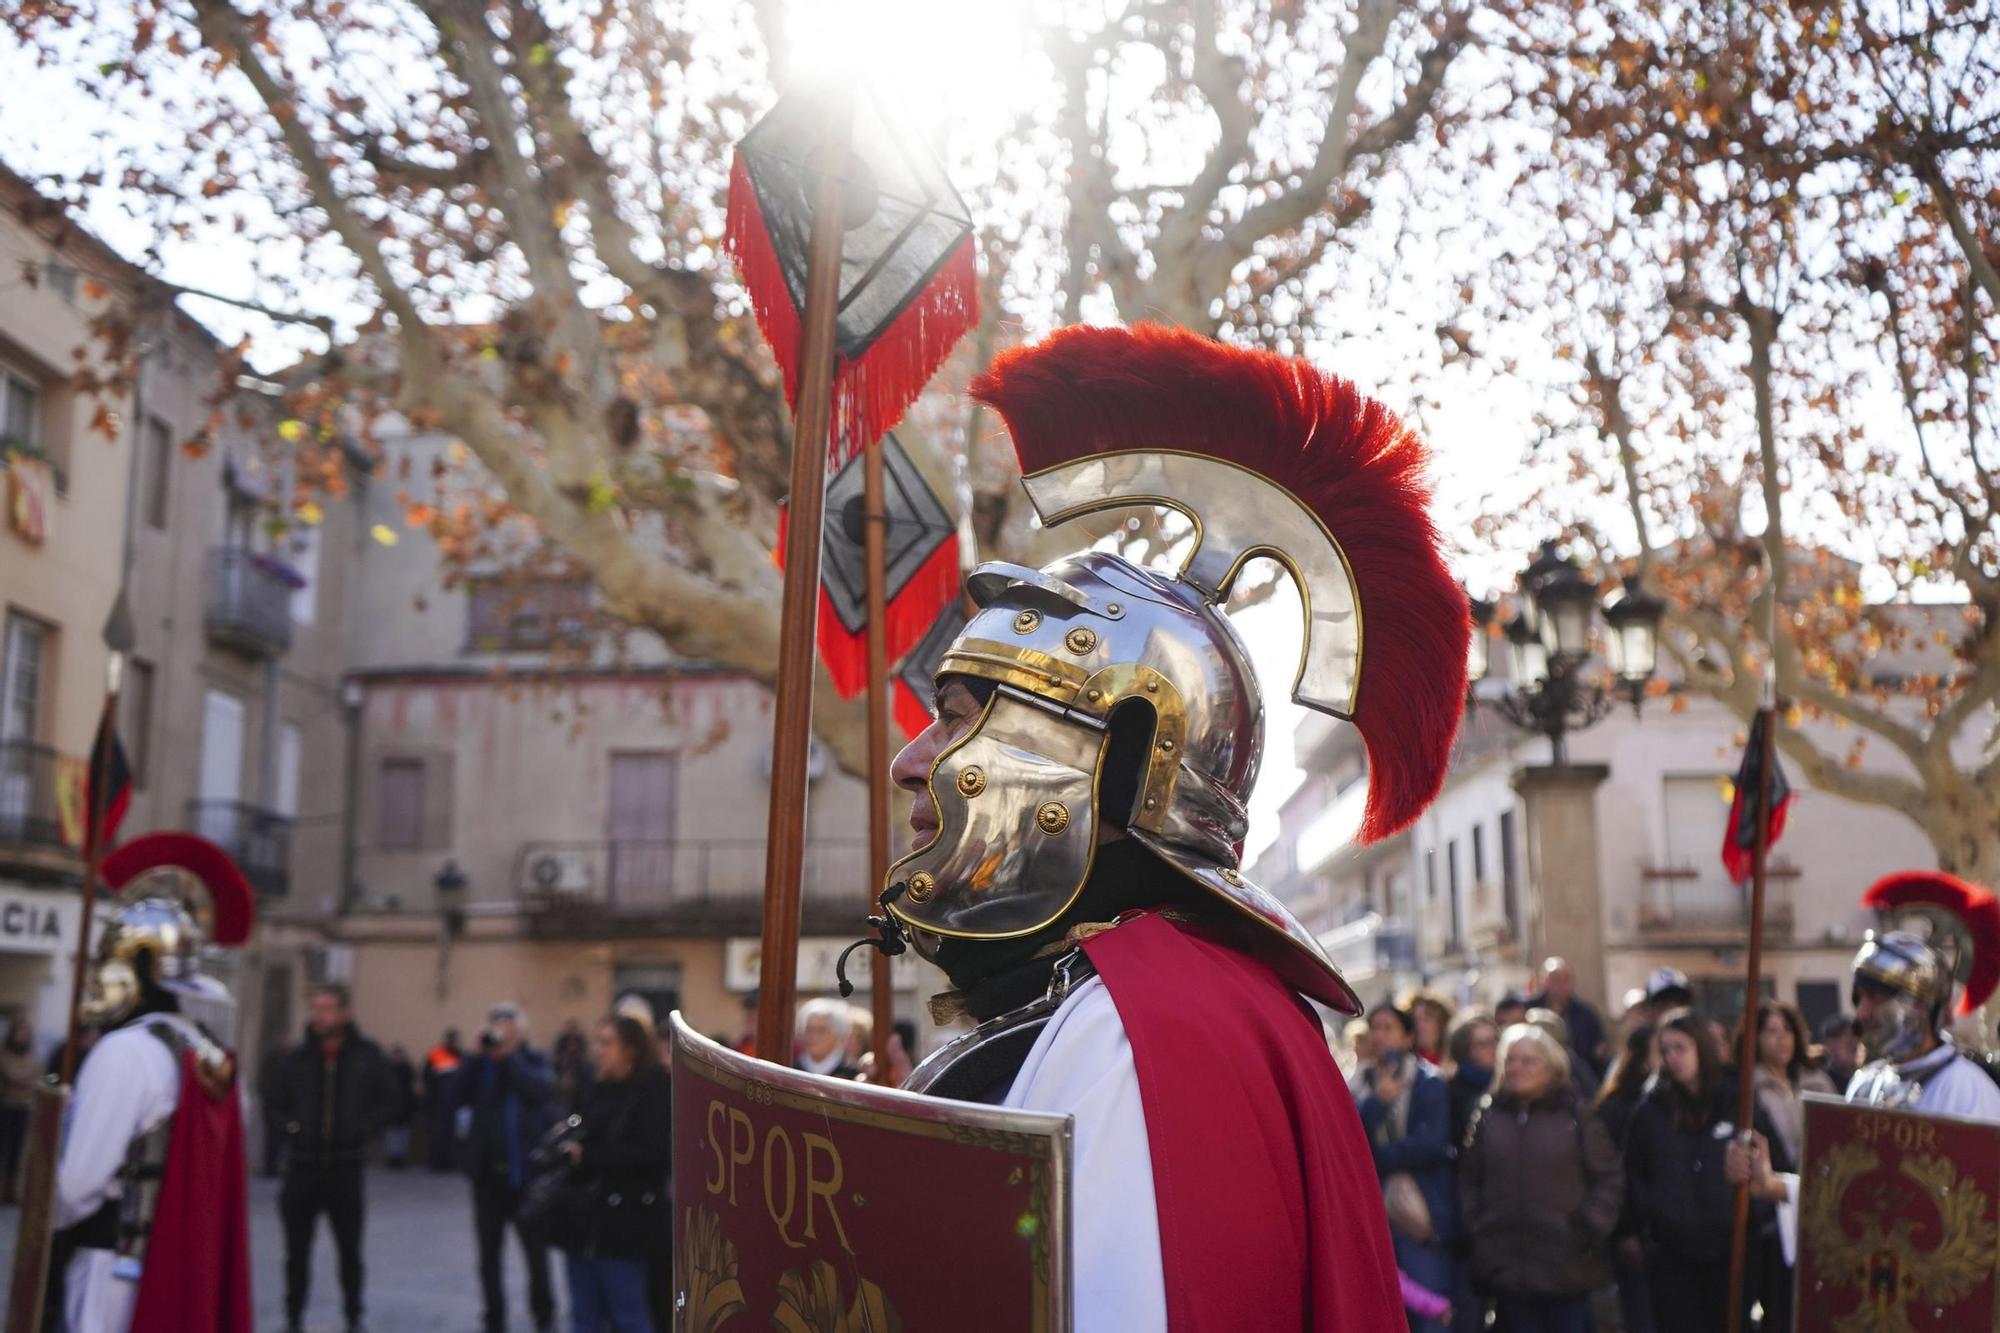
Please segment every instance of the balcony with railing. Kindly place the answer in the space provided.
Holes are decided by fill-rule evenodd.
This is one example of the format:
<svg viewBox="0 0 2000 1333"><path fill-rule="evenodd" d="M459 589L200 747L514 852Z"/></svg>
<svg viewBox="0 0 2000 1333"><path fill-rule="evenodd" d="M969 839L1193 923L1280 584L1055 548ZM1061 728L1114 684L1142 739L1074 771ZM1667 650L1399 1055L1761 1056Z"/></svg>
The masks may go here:
<svg viewBox="0 0 2000 1333"><path fill-rule="evenodd" d="M190 828L229 852L254 888L263 895L282 896L289 888L292 820L284 815L242 802L194 800L187 804L187 823Z"/></svg>
<svg viewBox="0 0 2000 1333"><path fill-rule="evenodd" d="M517 853L514 876L516 896L538 928L548 933L622 931L636 926L704 933L754 933L762 913L766 843L761 839L682 839L525 843ZM866 913L871 898L866 840L817 840L807 845L802 903L804 929L811 934L854 929Z"/></svg>
<svg viewBox="0 0 2000 1333"><path fill-rule="evenodd" d="M79 868L77 852L64 834L60 788L63 759L53 747L25 741L0 741L0 866L34 875L74 874Z"/></svg>
<svg viewBox="0 0 2000 1333"><path fill-rule="evenodd" d="M1636 926L1638 935L1646 941L1724 942L1746 940L1750 919L1751 887L1732 883L1718 865L1712 868L1703 866L1648 866L1641 870ZM1788 939L1793 929L1795 887L1801 873L1796 866L1781 864L1768 867L1764 921L1769 936Z"/></svg>
<svg viewBox="0 0 2000 1333"><path fill-rule="evenodd" d="M208 590L205 623L210 644L259 658L280 655L290 648L292 629L291 600L296 587L280 562L240 547L213 548L208 557Z"/></svg>

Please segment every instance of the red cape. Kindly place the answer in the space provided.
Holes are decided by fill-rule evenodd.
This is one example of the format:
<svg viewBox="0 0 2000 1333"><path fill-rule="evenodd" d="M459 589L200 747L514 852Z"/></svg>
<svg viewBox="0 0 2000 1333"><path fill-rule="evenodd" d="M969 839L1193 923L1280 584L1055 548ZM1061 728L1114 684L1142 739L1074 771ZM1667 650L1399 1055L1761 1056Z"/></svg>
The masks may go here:
<svg viewBox="0 0 2000 1333"><path fill-rule="evenodd" d="M193 1051L180 1053L181 1092L129 1333L253 1333L247 1218L247 1183L241 1111L234 1080L219 1094L211 1094L201 1080Z"/></svg>
<svg viewBox="0 0 2000 1333"><path fill-rule="evenodd" d="M1146 913L1089 940L1084 946L1113 999L1132 1049L1150 1146L1170 1330L1174 1333L1226 1329L1351 1331L1398 1330L1407 1327L1373 1155L1346 1086L1309 1007L1263 962L1224 943L1220 932Z"/></svg>

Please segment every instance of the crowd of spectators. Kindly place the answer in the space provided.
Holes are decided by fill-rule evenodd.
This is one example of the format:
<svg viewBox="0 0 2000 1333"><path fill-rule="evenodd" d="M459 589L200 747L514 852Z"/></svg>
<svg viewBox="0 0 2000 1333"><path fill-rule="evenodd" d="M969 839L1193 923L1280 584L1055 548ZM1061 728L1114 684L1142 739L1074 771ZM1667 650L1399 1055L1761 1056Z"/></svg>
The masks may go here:
<svg viewBox="0 0 2000 1333"><path fill-rule="evenodd" d="M1570 1333L1621 1328L1628 1333L1710 1333L1727 1325L1734 1188L1729 1149L1737 1134L1739 1036L1695 1009L1685 977L1668 967L1656 972L1613 1029L1579 996L1563 960L1549 959L1538 994L1506 996L1493 1010L1454 1011L1446 997L1422 990L1376 1006L1344 1030L1357 1109L1372 1146L1414 1333L1460 1333L1492 1327L1507 1333ZM1754 1122L1778 1170L1796 1169L1806 1093L1838 1093L1853 1073L1856 1052L1848 1020L1829 1020L1815 1044L1796 1008L1766 999L1748 1017L1755 1031ZM1791 1329L1791 1284L1770 1204L1752 1202L1744 1287L1745 1329Z"/></svg>

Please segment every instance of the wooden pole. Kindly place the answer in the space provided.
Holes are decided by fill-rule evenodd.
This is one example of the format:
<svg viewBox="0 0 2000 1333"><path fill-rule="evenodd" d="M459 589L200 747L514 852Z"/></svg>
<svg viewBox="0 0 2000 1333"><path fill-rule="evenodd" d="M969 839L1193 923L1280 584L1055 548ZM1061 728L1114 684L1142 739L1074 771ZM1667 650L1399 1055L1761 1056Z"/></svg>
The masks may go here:
<svg viewBox="0 0 2000 1333"><path fill-rule="evenodd" d="M842 177L850 136L851 99L843 90L834 95L818 165L810 240L794 428L775 711L756 1044L758 1057L789 1065L795 1004L803 863L826 470L836 349L835 335L843 228Z"/></svg>
<svg viewBox="0 0 2000 1333"><path fill-rule="evenodd" d="M110 754L97 754L98 743L116 744L110 732L122 690L115 670L103 701L89 766L95 770L94 790L87 794L84 837L85 869L64 1048L59 1080L64 1086L74 1086L83 993L88 970L95 897L104 850L99 830L108 799L112 765Z"/></svg>
<svg viewBox="0 0 2000 1333"><path fill-rule="evenodd" d="M1758 715L1759 731L1758 789L1753 796L1754 825L1753 868L1745 997L1738 1056L1738 1090L1736 1121L1739 1140L1747 1144L1754 1120L1754 1077L1757 1066L1757 1008L1761 998L1761 971L1770 813L1769 804L1774 762L1775 702L1767 680L1765 698ZM1748 1180L1736 1188L1731 1238L1728 1333L1739 1333L1742 1327L1750 1189Z"/></svg>
<svg viewBox="0 0 2000 1333"><path fill-rule="evenodd" d="M888 734L890 688L886 646L886 538L888 521L883 492L883 465L881 441L869 442L864 457L864 549L867 671L869 871L865 910L873 914L889 867L890 765ZM872 1043L878 1080L888 1081L888 1044L894 1016L890 957L877 953L869 957L871 981Z"/></svg>

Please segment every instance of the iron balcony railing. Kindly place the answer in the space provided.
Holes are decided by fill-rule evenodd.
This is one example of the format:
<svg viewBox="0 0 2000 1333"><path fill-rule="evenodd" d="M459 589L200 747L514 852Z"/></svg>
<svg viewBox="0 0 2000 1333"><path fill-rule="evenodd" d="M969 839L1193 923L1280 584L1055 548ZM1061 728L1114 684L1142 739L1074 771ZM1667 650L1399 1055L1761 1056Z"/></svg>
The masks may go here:
<svg viewBox="0 0 2000 1333"><path fill-rule="evenodd" d="M289 864L293 821L289 817L243 802L193 800L187 804L187 823L192 829L229 852L255 889L268 896L282 896L289 888Z"/></svg>
<svg viewBox="0 0 2000 1333"><path fill-rule="evenodd" d="M24 741L0 741L0 843L27 844L56 849L65 848L58 791L59 754L53 747Z"/></svg>
<svg viewBox="0 0 2000 1333"><path fill-rule="evenodd" d="M291 600L295 588L276 561L240 547L222 547L209 551L206 627L210 643L257 657L281 655L290 647L292 632Z"/></svg>
<svg viewBox="0 0 2000 1333"><path fill-rule="evenodd" d="M1636 923L1639 934L1648 937L1697 935L1737 937L1750 925L1750 886L1733 884L1719 866L1685 865L1643 867ZM1793 927L1795 885L1801 874L1797 867L1780 864L1768 868L1765 926L1787 935Z"/></svg>
<svg viewBox="0 0 2000 1333"><path fill-rule="evenodd" d="M761 839L684 839L525 843L517 854L514 881L517 898L532 912L550 916L576 915L677 920L689 925L736 925L758 918L763 898L766 843ZM867 845L864 839L810 841L805 852L804 912L810 921L851 924L863 918L870 900Z"/></svg>

